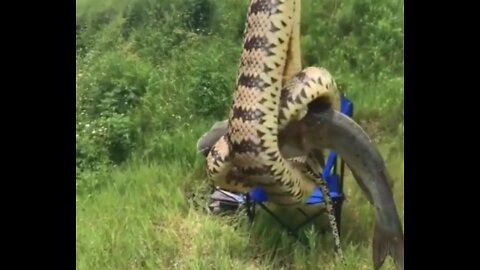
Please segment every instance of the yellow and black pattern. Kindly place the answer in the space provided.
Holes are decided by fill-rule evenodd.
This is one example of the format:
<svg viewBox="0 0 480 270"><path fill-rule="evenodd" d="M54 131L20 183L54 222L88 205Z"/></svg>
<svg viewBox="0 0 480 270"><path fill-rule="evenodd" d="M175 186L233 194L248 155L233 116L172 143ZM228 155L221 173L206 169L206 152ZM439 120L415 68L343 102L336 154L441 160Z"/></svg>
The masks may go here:
<svg viewBox="0 0 480 270"><path fill-rule="evenodd" d="M322 188L337 248L341 255L339 236L333 212L333 207L326 183L320 176L307 166L314 157L307 157L303 167L296 161L290 161L283 158L278 147L278 132L290 121L302 117L309 102L320 98L338 109L339 100L335 82L328 71L321 68L311 67L301 70L300 58L299 33L300 0L252 0L249 7L243 42L243 47L235 91L228 121L227 133L213 146L207 157L207 170L209 176L217 186L234 191L245 192L251 187L260 186L265 189L271 201L277 204L293 206L303 203L311 195L317 183Z"/></svg>

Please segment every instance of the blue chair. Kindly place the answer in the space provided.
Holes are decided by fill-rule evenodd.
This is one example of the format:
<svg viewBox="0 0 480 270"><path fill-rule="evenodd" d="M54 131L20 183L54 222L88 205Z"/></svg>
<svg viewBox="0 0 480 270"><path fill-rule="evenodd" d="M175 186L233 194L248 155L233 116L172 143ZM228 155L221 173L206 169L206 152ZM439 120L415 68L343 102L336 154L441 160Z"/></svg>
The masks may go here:
<svg viewBox="0 0 480 270"><path fill-rule="evenodd" d="M294 228L292 228L271 211L265 204L268 200L268 196L264 189L257 187L242 196L239 194L235 194L216 188L216 199L218 204L221 200L225 205L245 205L247 210L247 215L252 223L255 216L255 206L258 205L272 216L280 224L287 229L288 234L298 238L296 233L298 229L309 223L325 211L321 210L313 215L309 215L299 208L297 209L304 214L306 220ZM339 232L340 232L341 214L342 205L344 200L343 187L344 173L345 165L343 160L340 160L340 173L337 172L337 165L339 158L335 151L330 151L325 167L322 173L323 178L326 180L328 188L334 204L334 210L337 222ZM320 204L324 203L324 197L319 187L317 186L305 203L308 205ZM340 111L350 117L353 117L353 103L342 94Z"/></svg>

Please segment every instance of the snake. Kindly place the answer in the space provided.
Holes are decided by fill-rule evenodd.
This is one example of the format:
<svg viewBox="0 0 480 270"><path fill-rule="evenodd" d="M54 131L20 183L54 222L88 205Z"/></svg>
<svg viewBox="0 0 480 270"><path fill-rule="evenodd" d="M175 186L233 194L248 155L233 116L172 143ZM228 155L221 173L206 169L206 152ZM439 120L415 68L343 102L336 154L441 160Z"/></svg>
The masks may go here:
<svg viewBox="0 0 480 270"><path fill-rule="evenodd" d="M334 78L325 68L313 67L302 68L300 55L300 22L301 0L251 0L248 10L245 28L243 35L243 45L233 98L227 124L227 132L213 146L207 156L207 176L217 185L239 191L245 191L253 187L262 187L267 193L271 202L285 206L295 206L305 202L318 184L323 193L337 252L343 257L338 229L333 211L333 204L325 181L316 171L315 156L309 156L303 160L288 160L282 156L278 143L278 132L290 122L305 116L308 103L319 99L335 108L339 107L338 89Z"/></svg>

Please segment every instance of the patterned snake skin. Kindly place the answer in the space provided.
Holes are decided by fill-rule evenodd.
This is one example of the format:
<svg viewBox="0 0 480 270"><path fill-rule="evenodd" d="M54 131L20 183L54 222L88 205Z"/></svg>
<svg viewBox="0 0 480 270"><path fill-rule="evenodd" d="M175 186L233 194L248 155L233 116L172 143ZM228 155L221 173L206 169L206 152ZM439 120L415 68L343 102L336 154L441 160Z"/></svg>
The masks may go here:
<svg viewBox="0 0 480 270"><path fill-rule="evenodd" d="M270 201L280 205L293 206L303 203L311 194L318 183L324 196L337 250L343 257L331 200L326 183L318 173L318 166L315 166L315 157L308 157L306 162L285 159L280 152L278 144L278 131L286 126L290 121L301 118L305 114L308 103L320 98L334 108L339 106L339 97L335 81L328 71L322 68L312 67L301 69L299 36L300 28L300 0L252 0L249 7L243 42L243 47L235 91L229 116L227 133L218 140L207 155L207 174L216 186L236 191L245 191L258 185L266 190Z"/></svg>

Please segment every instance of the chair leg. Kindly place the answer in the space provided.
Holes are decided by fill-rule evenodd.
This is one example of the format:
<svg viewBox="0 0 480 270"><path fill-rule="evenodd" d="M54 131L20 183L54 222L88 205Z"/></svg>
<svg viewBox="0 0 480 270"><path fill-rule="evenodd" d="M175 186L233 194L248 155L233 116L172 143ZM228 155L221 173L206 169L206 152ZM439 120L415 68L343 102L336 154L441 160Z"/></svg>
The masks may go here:
<svg viewBox="0 0 480 270"><path fill-rule="evenodd" d="M311 216L306 214L303 210L299 209L301 213L302 212L305 215L306 219L306 220L301 223L294 228L293 230L296 231L311 222L318 217L324 213L324 211L323 209L318 211L318 212Z"/></svg>
<svg viewBox="0 0 480 270"><path fill-rule="evenodd" d="M286 229L288 235L295 238L298 241L307 247L308 247L308 243L306 243L304 239L301 239L298 235L297 231L324 213L324 208L313 215L308 215L300 209L297 209L304 214L307 219L301 223L293 228L290 227L277 216L264 204L259 202L258 204L283 227ZM337 221L337 228L340 236L341 232L341 215L342 209L343 197L333 199L334 207L334 214ZM252 202L251 198L247 194L246 198L247 214L252 223L255 213L254 205L252 210L251 206L256 202Z"/></svg>
<svg viewBox="0 0 480 270"><path fill-rule="evenodd" d="M249 194L246 194L246 206L247 214L250 224L254 224L253 223L255 216L255 210L256 204L254 200L253 202Z"/></svg>
<svg viewBox="0 0 480 270"><path fill-rule="evenodd" d="M293 230L284 222L276 215L266 206L262 203L259 202L258 204L271 216L282 226L290 233L292 233L294 234Z"/></svg>

